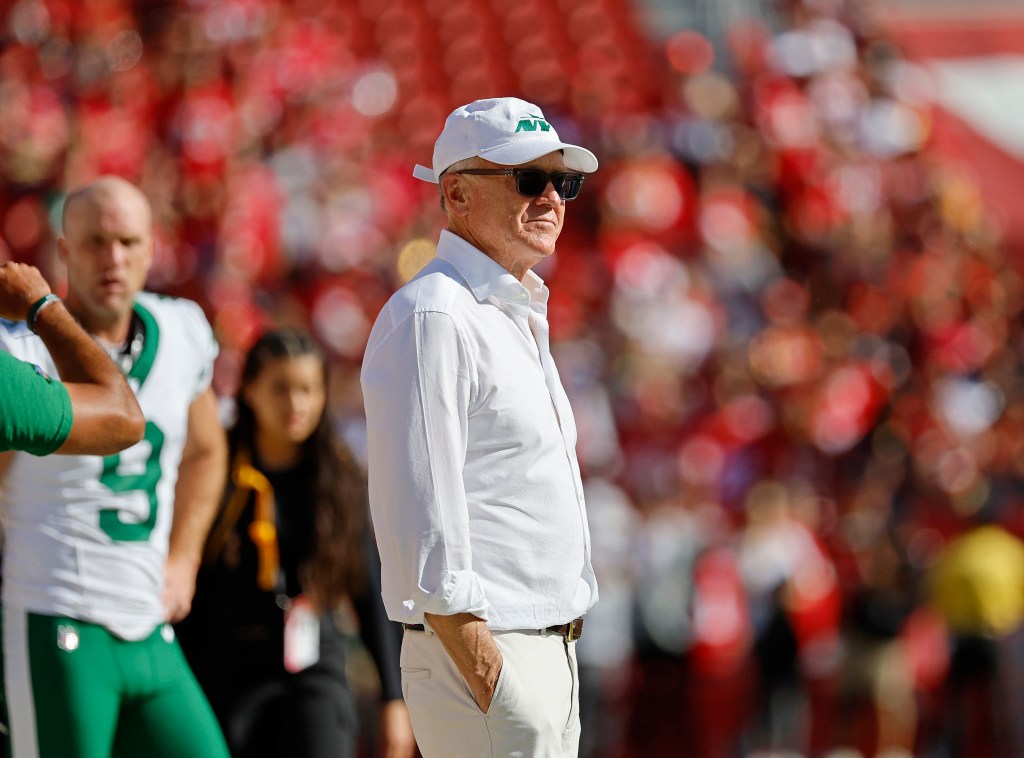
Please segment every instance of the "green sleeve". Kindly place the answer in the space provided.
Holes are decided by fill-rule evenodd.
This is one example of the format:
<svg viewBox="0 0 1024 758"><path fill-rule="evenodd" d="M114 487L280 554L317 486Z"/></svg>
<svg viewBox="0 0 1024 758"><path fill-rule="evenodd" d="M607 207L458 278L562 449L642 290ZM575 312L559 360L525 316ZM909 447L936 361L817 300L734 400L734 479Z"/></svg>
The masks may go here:
<svg viewBox="0 0 1024 758"><path fill-rule="evenodd" d="M46 376L36 366L19 360L0 351L0 436L0 450L23 450L36 455L45 455L53 452L62 445L70 433L73 417L70 398L63 384Z"/></svg>

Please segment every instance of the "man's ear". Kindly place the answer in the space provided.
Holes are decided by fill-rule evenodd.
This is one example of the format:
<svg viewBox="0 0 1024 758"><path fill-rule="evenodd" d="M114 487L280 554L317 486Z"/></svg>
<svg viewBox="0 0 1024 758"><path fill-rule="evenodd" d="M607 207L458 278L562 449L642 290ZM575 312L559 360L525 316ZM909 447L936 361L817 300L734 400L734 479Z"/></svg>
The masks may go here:
<svg viewBox="0 0 1024 758"><path fill-rule="evenodd" d="M441 188L445 201L445 206L449 213L462 218L468 213L469 189L468 185L463 179L461 175L455 174L446 174L441 179Z"/></svg>
<svg viewBox="0 0 1024 758"><path fill-rule="evenodd" d="M58 257L61 263L66 267L67 265L67 244L65 238L62 236L57 239L57 245Z"/></svg>

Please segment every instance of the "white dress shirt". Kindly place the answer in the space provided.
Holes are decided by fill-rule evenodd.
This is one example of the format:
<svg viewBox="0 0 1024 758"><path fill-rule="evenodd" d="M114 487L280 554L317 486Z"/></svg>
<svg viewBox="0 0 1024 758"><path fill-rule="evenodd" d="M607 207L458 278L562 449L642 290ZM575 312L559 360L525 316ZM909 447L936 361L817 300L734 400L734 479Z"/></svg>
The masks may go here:
<svg viewBox="0 0 1024 758"><path fill-rule="evenodd" d="M529 271L522 282L459 236L443 231L434 260L392 297L379 314L368 341L361 374L368 428L370 508L382 563L383 600L392 620L421 623L424 612L441 615L468 612L485 619L493 630L536 629L569 621L585 613L598 599L583 492L575 450L577 428L548 347L547 290L540 278Z"/></svg>

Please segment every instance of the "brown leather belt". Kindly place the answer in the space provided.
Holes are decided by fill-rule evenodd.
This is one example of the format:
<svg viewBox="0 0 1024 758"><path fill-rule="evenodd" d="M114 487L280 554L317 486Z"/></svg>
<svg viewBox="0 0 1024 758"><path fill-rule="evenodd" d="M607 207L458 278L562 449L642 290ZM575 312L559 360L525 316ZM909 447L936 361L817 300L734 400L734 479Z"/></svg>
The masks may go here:
<svg viewBox="0 0 1024 758"><path fill-rule="evenodd" d="M573 641L579 639L582 634L584 622L583 616L565 624L548 627L546 630L560 634L568 641Z"/></svg>
<svg viewBox="0 0 1024 758"><path fill-rule="evenodd" d="M566 638L567 641L573 641L579 639L582 633L584 620L582 616L565 624L547 627L544 631L556 633ZM411 631L425 631L424 625L420 624L407 624L403 624L404 629Z"/></svg>

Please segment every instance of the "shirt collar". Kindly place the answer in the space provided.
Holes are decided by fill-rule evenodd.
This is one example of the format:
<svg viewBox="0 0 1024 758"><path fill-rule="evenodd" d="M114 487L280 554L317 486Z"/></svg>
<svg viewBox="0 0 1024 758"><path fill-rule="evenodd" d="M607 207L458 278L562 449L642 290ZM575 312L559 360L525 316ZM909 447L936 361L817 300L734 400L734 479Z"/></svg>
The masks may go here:
<svg viewBox="0 0 1024 758"><path fill-rule="evenodd" d="M528 310L532 303L535 310L545 310L549 292L542 279L532 271L527 271L522 283L491 258L470 243L448 230L442 230L437 247L437 256L456 268L478 301L482 302L493 296L496 300L516 310Z"/></svg>

